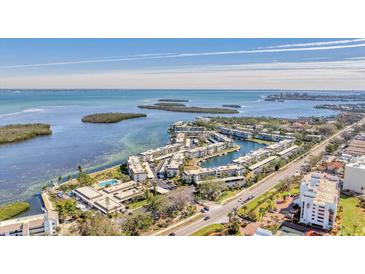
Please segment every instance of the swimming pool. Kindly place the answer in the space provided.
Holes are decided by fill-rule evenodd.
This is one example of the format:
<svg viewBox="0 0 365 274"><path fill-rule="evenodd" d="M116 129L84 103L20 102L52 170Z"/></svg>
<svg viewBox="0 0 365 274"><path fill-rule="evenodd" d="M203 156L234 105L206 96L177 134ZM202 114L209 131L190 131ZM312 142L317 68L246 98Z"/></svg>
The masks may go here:
<svg viewBox="0 0 365 274"><path fill-rule="evenodd" d="M118 181L115 179L112 179L108 180L100 181L98 184L100 187L113 186L118 184Z"/></svg>

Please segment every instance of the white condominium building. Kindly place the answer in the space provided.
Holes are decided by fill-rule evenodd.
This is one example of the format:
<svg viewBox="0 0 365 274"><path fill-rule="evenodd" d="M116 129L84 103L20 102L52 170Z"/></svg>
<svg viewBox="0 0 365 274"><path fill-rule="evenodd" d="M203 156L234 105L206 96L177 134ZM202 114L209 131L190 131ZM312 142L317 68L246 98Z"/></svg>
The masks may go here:
<svg viewBox="0 0 365 274"><path fill-rule="evenodd" d="M180 167L183 165L184 161L185 158L183 153L178 153L173 155L170 161L166 167L166 174L169 178L177 176L180 174Z"/></svg>
<svg viewBox="0 0 365 274"><path fill-rule="evenodd" d="M336 177L318 173L312 173L305 176L300 187L300 195L297 202L301 208L300 218L300 222L307 225L321 227L322 229L329 230L334 226L336 218L338 199L339 199L338 178Z"/></svg>
<svg viewBox="0 0 365 274"><path fill-rule="evenodd" d="M235 129L223 127L219 127L218 130L219 133L225 134L231 136L245 139L250 138L252 137L252 133L248 131L244 130Z"/></svg>
<svg viewBox="0 0 365 274"><path fill-rule="evenodd" d="M212 168L202 168L195 170L184 171L183 176L183 180L188 183L198 183L198 182L210 179L223 178L227 177L242 176L244 173L245 168L239 165L231 164L233 165L220 166Z"/></svg>
<svg viewBox="0 0 365 274"><path fill-rule="evenodd" d="M211 144L207 146L199 147L194 148L186 151L186 154L187 158L193 159L194 158L199 158L204 157L218 153L225 150L225 149L230 148L233 146L233 142L220 142L212 144Z"/></svg>
<svg viewBox="0 0 365 274"><path fill-rule="evenodd" d="M57 235L56 228L59 224L58 217L58 213L54 211L45 212L47 213L18 218L12 219L0 222L0 236L27 236L48 235L50 236Z"/></svg>
<svg viewBox="0 0 365 274"><path fill-rule="evenodd" d="M152 149L141 153L140 154L144 161L150 161L159 160L172 156L172 154L173 154L183 149L184 147L182 143L177 143L175 144L170 144L156 149Z"/></svg>
<svg viewBox="0 0 365 274"><path fill-rule="evenodd" d="M138 182L142 182L146 180L148 175L147 171L143 166L139 157L135 156L130 156L128 159L127 164L128 162L128 168L129 174L134 181Z"/></svg>
<svg viewBox="0 0 365 274"><path fill-rule="evenodd" d="M350 163L345 166L345 171L343 189L345 190L349 190L353 192L361 194L365 194L365 156L356 158L354 162Z"/></svg>

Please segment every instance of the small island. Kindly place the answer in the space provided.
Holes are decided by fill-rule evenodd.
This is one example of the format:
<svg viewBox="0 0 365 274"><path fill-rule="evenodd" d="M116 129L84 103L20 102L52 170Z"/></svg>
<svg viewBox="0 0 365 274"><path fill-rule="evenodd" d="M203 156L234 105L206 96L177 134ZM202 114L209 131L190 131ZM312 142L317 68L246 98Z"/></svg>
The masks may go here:
<svg viewBox="0 0 365 274"><path fill-rule="evenodd" d="M148 116L146 114L136 113L96 113L98 114L93 114L85 116L80 120L85 123L116 123L125 120L143 117L144 117Z"/></svg>
<svg viewBox="0 0 365 274"><path fill-rule="evenodd" d="M157 101L162 102L189 102L189 100L183 99L160 99Z"/></svg>
<svg viewBox="0 0 365 274"><path fill-rule="evenodd" d="M223 105L222 106L222 107L235 108L241 108L241 105L229 104L225 104Z"/></svg>
<svg viewBox="0 0 365 274"><path fill-rule="evenodd" d="M29 203L25 202L14 202L14 203L3 205L0 206L0 221L3 221L9 219L18 215L23 212L24 212L29 209L30 206Z"/></svg>
<svg viewBox="0 0 365 274"><path fill-rule="evenodd" d="M4 144L18 142L23 141L34 138L38 136L51 135L52 133L51 129L49 124L45 124L38 123L34 124L12 124L0 127L0 144Z"/></svg>
<svg viewBox="0 0 365 274"><path fill-rule="evenodd" d="M195 107L191 106L191 107L186 106L183 104L176 106L176 104L166 104L156 103L158 104L150 105L139 105L138 108L147 109L161 110L175 112L179 112L200 113L221 114L234 114L239 113L238 111L233 109L227 108L215 108Z"/></svg>

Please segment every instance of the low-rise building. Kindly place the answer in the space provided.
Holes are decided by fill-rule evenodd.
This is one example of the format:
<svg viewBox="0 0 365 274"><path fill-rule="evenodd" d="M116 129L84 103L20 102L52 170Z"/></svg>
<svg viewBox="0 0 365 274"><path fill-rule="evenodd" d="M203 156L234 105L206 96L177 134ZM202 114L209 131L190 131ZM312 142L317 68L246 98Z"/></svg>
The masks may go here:
<svg viewBox="0 0 365 274"><path fill-rule="evenodd" d="M245 155L235 159L234 161L233 159L233 163L243 165L251 165L255 163L272 155L273 154L272 150L270 150L266 148L260 148Z"/></svg>
<svg viewBox="0 0 365 274"><path fill-rule="evenodd" d="M346 190L361 194L365 194L365 156L358 158L354 160L354 162L346 164L345 169L344 176L343 189Z"/></svg>
<svg viewBox="0 0 365 274"><path fill-rule="evenodd" d="M220 152L232 147L233 146L233 142L218 142L205 146L201 147L197 147L186 151L185 153L186 157L191 159L196 158L200 158L208 156L213 155Z"/></svg>
<svg viewBox="0 0 365 274"><path fill-rule="evenodd" d="M177 143L175 144L171 144L161 147L154 149L153 149L140 153L141 157L144 161L150 161L159 160L170 157L173 154L180 151L185 147L182 143Z"/></svg>
<svg viewBox="0 0 365 274"><path fill-rule="evenodd" d="M48 211L43 214L39 214L35 215L18 218L2 221L0 223L0 236L36 236L47 235L52 236L57 235L56 227L59 226L58 213L54 211Z"/></svg>
<svg viewBox="0 0 365 274"><path fill-rule="evenodd" d="M267 158L265 158L265 159L250 166L249 165L249 170L253 172L254 174L258 174L258 173L262 172L263 168L269 165L276 159L277 159L277 156L271 156Z"/></svg>
<svg viewBox="0 0 365 274"><path fill-rule="evenodd" d="M351 141L347 148L344 151L345 154L349 154L356 157L359 156L365 155L365 141L361 140L356 140Z"/></svg>
<svg viewBox="0 0 365 274"><path fill-rule="evenodd" d="M234 137L239 138L245 139L252 138L252 133L248 131L244 130L235 129L223 127L219 127L218 130L219 133Z"/></svg>
<svg viewBox="0 0 365 274"><path fill-rule="evenodd" d="M294 141L295 140L292 140L286 139L281 141L270 145L265 148L271 150L275 152L279 152L288 148L293 145Z"/></svg>
<svg viewBox="0 0 365 274"><path fill-rule="evenodd" d="M166 174L169 178L177 176L180 174L180 168L182 167L185 158L183 153L177 153L172 156L170 162L167 164L166 169Z"/></svg>
<svg viewBox="0 0 365 274"><path fill-rule="evenodd" d="M287 158L294 154L299 150L299 146L295 145L292 146L281 151L277 154L278 156L283 158Z"/></svg>
<svg viewBox="0 0 365 274"><path fill-rule="evenodd" d="M262 131L261 132L255 135L255 138L267 141L276 142L282 141L285 140L293 140L296 138L292 136L287 136L278 134L274 134L266 133Z"/></svg>
<svg viewBox="0 0 365 274"><path fill-rule="evenodd" d="M221 166L212 168L202 168L195 170L184 171L183 176L183 180L188 183L197 183L204 180L220 178L239 176L243 176L245 168L239 165L232 164L232 165Z"/></svg>
<svg viewBox="0 0 365 274"><path fill-rule="evenodd" d="M205 127L194 125L193 123L189 122L182 121L178 121L176 122L170 126L170 130L173 132L178 133L184 133L188 136L200 136L204 135L207 131L205 128Z"/></svg>
<svg viewBox="0 0 365 274"><path fill-rule="evenodd" d="M89 186L78 188L73 191L77 199L82 201L90 207L96 209L105 214L108 214L116 212L123 212L125 208L124 203L144 194L139 182L134 181L130 181L123 183L119 183L115 185L96 189L93 187Z"/></svg>
<svg viewBox="0 0 365 274"><path fill-rule="evenodd" d="M300 222L307 225L319 227L326 230L330 230L335 225L338 201L339 199L339 178L323 173L310 173L305 176L300 186L300 194L298 200L295 202L301 207L300 218Z"/></svg>
<svg viewBox="0 0 365 274"><path fill-rule="evenodd" d="M142 164L142 163L139 157L135 156L130 156L128 159L127 163L128 165L128 171L131 178L135 181L140 182L144 182L147 178L148 174L147 171Z"/></svg>

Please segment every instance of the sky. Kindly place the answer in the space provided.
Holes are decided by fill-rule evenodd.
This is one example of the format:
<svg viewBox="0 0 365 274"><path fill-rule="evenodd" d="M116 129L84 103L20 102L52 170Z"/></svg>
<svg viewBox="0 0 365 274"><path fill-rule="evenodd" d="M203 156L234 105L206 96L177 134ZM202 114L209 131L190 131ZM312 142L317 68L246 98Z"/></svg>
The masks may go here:
<svg viewBox="0 0 365 274"><path fill-rule="evenodd" d="M355 38L335 38L331 39L0 39L0 89L33 89L40 88L44 89L91 88L148 89L265 89L340 90L365 90L365 39Z"/></svg>

